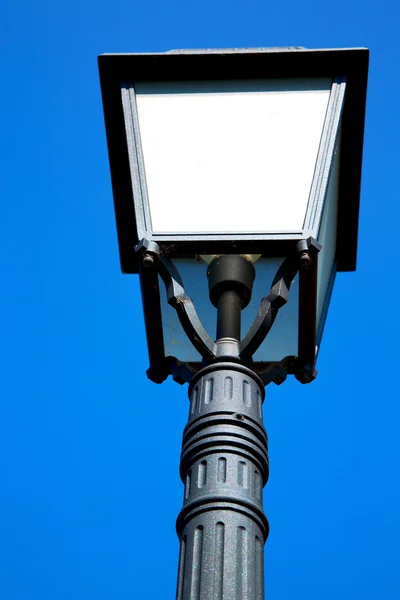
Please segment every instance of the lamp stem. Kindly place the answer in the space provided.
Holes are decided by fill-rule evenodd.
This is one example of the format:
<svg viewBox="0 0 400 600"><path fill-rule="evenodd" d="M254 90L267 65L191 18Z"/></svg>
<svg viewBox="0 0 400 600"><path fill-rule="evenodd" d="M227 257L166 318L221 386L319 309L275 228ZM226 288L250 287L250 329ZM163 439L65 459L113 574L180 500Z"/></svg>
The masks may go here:
<svg viewBox="0 0 400 600"><path fill-rule="evenodd" d="M240 341L241 325L241 317L242 301L239 295L234 290L225 290L220 296L218 300L217 319L217 324L216 339L218 340L224 338L233 338Z"/></svg>
<svg viewBox="0 0 400 600"><path fill-rule="evenodd" d="M207 272L209 284L210 299L212 303L217 309L217 326L216 339L219 340L227 338L240 341L241 325L241 310L247 306L250 300L255 273L254 266L250 260L241 255L222 255L214 258L210 264Z"/></svg>
<svg viewBox="0 0 400 600"><path fill-rule="evenodd" d="M212 364L197 373L189 388L190 405L188 422L183 434L180 473L185 486L183 507L177 519L177 531L180 541L180 553L177 588L177 600L264 600L263 551L269 528L263 509L262 491L269 474L267 435L262 422L262 404L265 393L263 384L256 374L241 364L227 362Z"/></svg>

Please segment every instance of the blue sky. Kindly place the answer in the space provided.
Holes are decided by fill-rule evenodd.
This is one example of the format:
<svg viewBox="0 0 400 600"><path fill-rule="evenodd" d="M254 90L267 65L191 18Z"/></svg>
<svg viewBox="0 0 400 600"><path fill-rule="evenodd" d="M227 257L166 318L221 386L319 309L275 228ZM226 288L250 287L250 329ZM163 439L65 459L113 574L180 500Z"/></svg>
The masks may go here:
<svg viewBox="0 0 400 600"><path fill-rule="evenodd" d="M1 206L0 233L2 292L1 296L0 541L0 596L6 600L106 600L174 598L178 547L174 526L183 496L178 473L181 434L188 413L186 390L169 381L159 387L146 380L147 359L137 278L120 274L108 161L97 68L97 54L105 52L161 51L175 48L301 45L312 48L367 46L371 51L357 273L339 274L325 331L317 380L308 387L293 381L267 389L265 420L270 442L271 477L265 491L265 507L272 528L266 547L266 595L272 600L353 598L394 600L400 597L399 546L400 506L397 368L399 330L398 230L399 208L398 173L400 122L397 111L400 102L398 26L399 10L395 1L286 2L205 0L83 2L10 0L4 4L0 21Z"/></svg>

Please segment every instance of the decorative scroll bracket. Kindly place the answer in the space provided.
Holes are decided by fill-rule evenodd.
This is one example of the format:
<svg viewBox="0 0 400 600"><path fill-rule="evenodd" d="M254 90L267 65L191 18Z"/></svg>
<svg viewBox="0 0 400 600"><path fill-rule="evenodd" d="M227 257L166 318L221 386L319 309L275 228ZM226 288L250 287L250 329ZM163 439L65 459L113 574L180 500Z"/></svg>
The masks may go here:
<svg viewBox="0 0 400 600"><path fill-rule="evenodd" d="M218 341L214 342L203 326L197 314L194 304L185 291L184 284L178 271L171 260L161 255L157 244L144 239L134 249L141 254L140 269L143 301L149 350L150 366L148 377L159 384L170 374L177 383L190 382L197 370L193 364L181 362L173 357L165 357L160 310L145 310L160 303L158 283L158 274L162 279L166 288L168 303L175 309L180 322L188 338L203 360L203 365L221 361ZM253 355L264 341L274 323L279 310L288 300L291 283L298 272L307 271L313 264L316 277L316 257L322 246L311 237L298 242L295 253L283 261L274 278L269 294L262 299L258 312L247 333L237 345L236 355L230 358L251 365ZM283 359L280 363L273 363L262 369L259 374L265 385L273 381L279 385L286 379L287 374L292 373L305 384L315 378L316 372L311 363L307 365L307 373L302 373L302 367L297 365L295 356ZM153 320L157 321L156 327Z"/></svg>

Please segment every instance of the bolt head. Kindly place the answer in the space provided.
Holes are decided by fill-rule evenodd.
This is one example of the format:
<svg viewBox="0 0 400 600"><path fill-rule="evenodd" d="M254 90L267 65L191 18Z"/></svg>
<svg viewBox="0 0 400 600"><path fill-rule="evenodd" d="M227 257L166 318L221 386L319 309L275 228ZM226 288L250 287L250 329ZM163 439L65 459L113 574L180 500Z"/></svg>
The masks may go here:
<svg viewBox="0 0 400 600"><path fill-rule="evenodd" d="M312 260L308 252L303 252L300 257L300 263L301 267L306 269L307 268L311 265L312 261Z"/></svg>
<svg viewBox="0 0 400 600"><path fill-rule="evenodd" d="M154 264L154 258L151 254L147 253L143 256L142 263L143 267L145 268L149 268L153 266Z"/></svg>

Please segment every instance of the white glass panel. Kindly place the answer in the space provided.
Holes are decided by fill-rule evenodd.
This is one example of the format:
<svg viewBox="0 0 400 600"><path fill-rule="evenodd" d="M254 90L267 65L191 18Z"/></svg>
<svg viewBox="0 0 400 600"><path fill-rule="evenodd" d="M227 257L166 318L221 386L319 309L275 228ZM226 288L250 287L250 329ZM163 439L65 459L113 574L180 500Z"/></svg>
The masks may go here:
<svg viewBox="0 0 400 600"><path fill-rule="evenodd" d="M330 79L291 79L287 80L259 80L216 82L175 82L135 84L138 112L153 230L157 232L264 232L302 229L331 86Z"/></svg>
<svg viewBox="0 0 400 600"><path fill-rule="evenodd" d="M335 157L333 160L332 168L327 191L324 210L318 240L323 245L318 257L318 278L317 301L317 332L324 315L324 310L327 299L327 294L332 273L334 266L336 251L337 223L338 197L339 175L339 150L337 146Z"/></svg>
<svg viewBox="0 0 400 600"><path fill-rule="evenodd" d="M264 342L254 356L255 361L278 361L287 356L297 354L298 318L298 278L297 275L291 287L288 304L281 308L272 329ZM217 312L209 300L207 273L207 266L204 262L193 259L174 259L174 263L182 277L186 292L194 302L198 314L204 326L211 337L215 339ZM202 359L189 341L180 324L174 309L167 304L164 284L160 280L161 299L165 349L166 355L172 355L182 361L198 362ZM268 294L273 279L284 258L260 258L255 264L256 274L251 302L242 312L242 338L246 334L257 313L262 298Z"/></svg>

